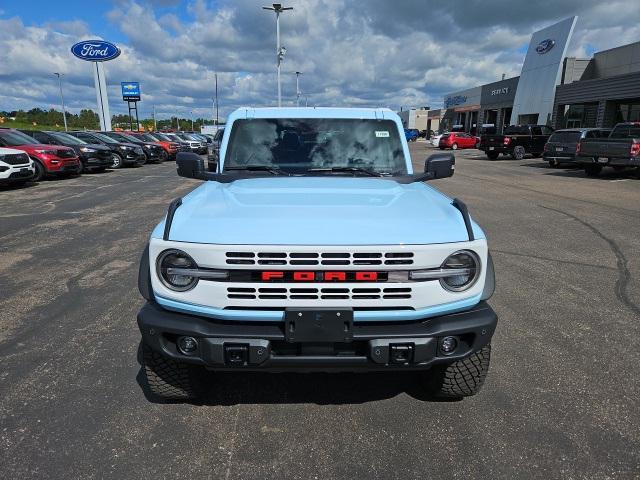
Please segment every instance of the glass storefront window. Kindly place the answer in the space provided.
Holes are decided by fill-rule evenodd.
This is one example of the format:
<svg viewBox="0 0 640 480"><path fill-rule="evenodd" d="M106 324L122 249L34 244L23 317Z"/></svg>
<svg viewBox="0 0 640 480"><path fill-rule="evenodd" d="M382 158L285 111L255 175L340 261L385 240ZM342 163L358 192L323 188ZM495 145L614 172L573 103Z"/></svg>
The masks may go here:
<svg viewBox="0 0 640 480"><path fill-rule="evenodd" d="M616 104L616 119L615 123L630 122L636 122L640 121L640 100L621 103Z"/></svg>

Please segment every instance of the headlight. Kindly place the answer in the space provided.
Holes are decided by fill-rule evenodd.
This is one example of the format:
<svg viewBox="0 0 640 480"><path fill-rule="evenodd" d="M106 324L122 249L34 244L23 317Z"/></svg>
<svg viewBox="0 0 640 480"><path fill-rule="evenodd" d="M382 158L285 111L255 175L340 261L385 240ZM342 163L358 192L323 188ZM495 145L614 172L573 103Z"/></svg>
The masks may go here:
<svg viewBox="0 0 640 480"><path fill-rule="evenodd" d="M130 150L134 149L132 148L134 147L124 146L119 146L118 148L125 151Z"/></svg>
<svg viewBox="0 0 640 480"><path fill-rule="evenodd" d="M409 278L414 281L439 280L442 286L447 290L455 292L465 291L475 284L481 272L480 260L477 254L469 250L462 250L454 253L449 256L438 269L430 269L411 271L409 273Z"/></svg>
<svg viewBox="0 0 640 480"><path fill-rule="evenodd" d="M159 278L166 287L172 290L183 292L191 289L198 283L198 276L191 276L182 270L189 269L197 269L197 265L193 259L183 251L175 249L162 251L157 260L157 270Z"/></svg>
<svg viewBox="0 0 640 480"><path fill-rule="evenodd" d="M151 148L150 146L145 144L144 146L143 144L143 148L145 149L149 149Z"/></svg>
<svg viewBox="0 0 640 480"><path fill-rule="evenodd" d="M85 153L91 153L96 152L96 149L91 148L87 147L81 147L80 150L81 151Z"/></svg>
<svg viewBox="0 0 640 480"><path fill-rule="evenodd" d="M54 150L37 149L36 148L35 153L51 155L56 155L58 151Z"/></svg>
<svg viewBox="0 0 640 480"><path fill-rule="evenodd" d="M466 290L474 284L480 273L480 264L478 256L475 253L468 250L463 250L454 253L448 257L442 265L441 270L451 270L450 276L445 276L440 279L440 283L445 289L457 292Z"/></svg>

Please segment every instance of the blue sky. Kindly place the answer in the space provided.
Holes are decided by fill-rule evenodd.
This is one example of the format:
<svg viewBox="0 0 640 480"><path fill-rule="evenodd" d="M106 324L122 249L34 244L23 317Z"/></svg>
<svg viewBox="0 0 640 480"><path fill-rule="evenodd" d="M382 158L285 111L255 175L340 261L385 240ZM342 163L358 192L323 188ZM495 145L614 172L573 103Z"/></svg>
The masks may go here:
<svg viewBox="0 0 640 480"><path fill-rule="evenodd" d="M301 88L311 105L380 106L396 109L423 106L440 107L444 94L494 81L502 74L517 76L532 32L575 14L579 16L569 54L581 57L640 39L640 3L636 0L611 0L605 4L594 0L538 0L533 9L530 0L404 0L398 3L385 0L290 0L294 10L283 15L281 22L283 44L288 48L283 67L283 96L285 105L295 105L295 70L302 71ZM112 114L126 111L118 89L121 81L140 81L142 89L141 115L147 115L155 105L159 117L180 114L210 115L214 73L218 73L221 114L243 105L273 105L275 101L275 23L273 13L261 10L262 0L175 0L57 1L4 0L0 7L0 109L56 108L59 96L52 72L62 71L69 110L95 107L93 79L86 63L71 57L69 46L82 39L100 37L116 43L124 53L105 65Z"/></svg>

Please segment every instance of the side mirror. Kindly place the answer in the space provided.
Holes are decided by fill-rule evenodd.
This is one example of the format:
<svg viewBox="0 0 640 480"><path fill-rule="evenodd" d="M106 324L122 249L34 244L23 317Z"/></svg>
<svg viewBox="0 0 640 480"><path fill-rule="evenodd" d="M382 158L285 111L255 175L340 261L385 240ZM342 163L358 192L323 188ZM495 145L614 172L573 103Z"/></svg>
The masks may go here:
<svg viewBox="0 0 640 480"><path fill-rule="evenodd" d="M425 161L425 165L424 170L429 179L437 179L450 177L454 175L455 162L455 158L453 154L447 153L442 154L435 154L428 157Z"/></svg>
<svg viewBox="0 0 640 480"><path fill-rule="evenodd" d="M178 175L187 178L206 180L206 174L204 160L197 154L190 152L179 152L176 157L177 171Z"/></svg>

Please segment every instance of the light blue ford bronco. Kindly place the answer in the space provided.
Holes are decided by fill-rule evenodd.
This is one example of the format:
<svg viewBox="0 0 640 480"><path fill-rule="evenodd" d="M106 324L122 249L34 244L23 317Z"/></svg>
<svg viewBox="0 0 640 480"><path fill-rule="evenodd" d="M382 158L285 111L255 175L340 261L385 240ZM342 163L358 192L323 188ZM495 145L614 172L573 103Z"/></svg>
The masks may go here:
<svg viewBox="0 0 640 480"><path fill-rule="evenodd" d="M425 161L424 172L414 174L400 118L389 109L295 108L241 108L228 118L217 165L211 172L196 153L179 153L176 167L180 176L204 181L198 188L171 203L165 219L155 227L140 263L139 290L147 302L138 314L143 364L151 393L166 399L189 399L198 396L212 377L201 374L205 371L323 372L344 371L414 371L425 393L436 397L459 398L479 392L489 369L491 341L498 317L486 302L494 292L494 269L484 233L471 218L463 201L449 198L423 182L453 175L455 159L451 154L434 154Z"/></svg>

